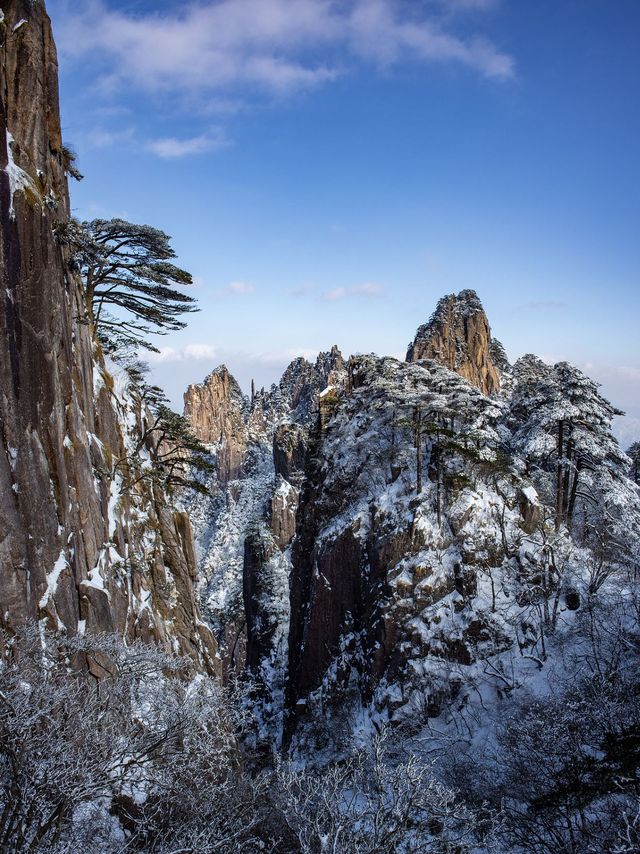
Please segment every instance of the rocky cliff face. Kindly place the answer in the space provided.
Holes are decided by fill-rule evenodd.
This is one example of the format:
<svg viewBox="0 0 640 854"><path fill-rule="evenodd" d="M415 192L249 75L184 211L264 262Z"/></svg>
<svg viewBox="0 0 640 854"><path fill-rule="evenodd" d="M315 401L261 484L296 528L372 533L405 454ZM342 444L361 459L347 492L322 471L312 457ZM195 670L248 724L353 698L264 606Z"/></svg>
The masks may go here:
<svg viewBox="0 0 640 854"><path fill-rule="evenodd" d="M476 595L477 556L465 552L464 542L471 528L484 526L484 503L497 495L481 478L469 489L464 465L443 447L445 433L480 434L489 460L499 442L494 428L501 409L472 386L433 361L410 365L371 356L350 359L351 393L341 401L324 431L315 458L309 461L292 552L291 603L286 736L307 720L317 726L321 708L370 704L388 716L408 701L415 686L415 670L429 655L443 671L462 659L469 665L481 655L473 631L491 632L483 616L455 618ZM517 511L509 513L509 524L517 527L520 520ZM446 684L437 685L442 699L449 695ZM497 545L495 560L501 563L505 554ZM503 487L515 496L512 485Z"/></svg>
<svg viewBox="0 0 640 854"><path fill-rule="evenodd" d="M6 0L0 28L0 98L0 189L2 304L0 315L0 590L3 624L9 629L35 617L66 633L114 630L129 638L155 639L171 650L188 654L202 667L215 668L215 645L209 632L199 621L192 588L196 565L187 515L171 508L171 500L143 483L127 488L127 473L137 460L130 458L146 413L118 371L107 369L85 323L80 284L71 269L67 250L57 238L59 227L69 219L69 204L66 173L71 159L61 140L58 100L56 51L43 2Z"/></svg>
<svg viewBox="0 0 640 854"><path fill-rule="evenodd" d="M184 395L184 413L189 420L197 437L203 442L212 446L216 457L219 478L222 484L237 479L240 474L248 440L246 420L247 403L236 381L229 372L226 366L222 365L211 373L201 384L190 385Z"/></svg>
<svg viewBox="0 0 640 854"><path fill-rule="evenodd" d="M502 352L501 345L493 346L489 323L481 303L474 291L466 289L457 295L451 294L442 298L430 320L418 329L415 339L409 346L406 359L409 363L425 359L434 359L467 379L485 394L496 393L500 387L500 373L495 354Z"/></svg>

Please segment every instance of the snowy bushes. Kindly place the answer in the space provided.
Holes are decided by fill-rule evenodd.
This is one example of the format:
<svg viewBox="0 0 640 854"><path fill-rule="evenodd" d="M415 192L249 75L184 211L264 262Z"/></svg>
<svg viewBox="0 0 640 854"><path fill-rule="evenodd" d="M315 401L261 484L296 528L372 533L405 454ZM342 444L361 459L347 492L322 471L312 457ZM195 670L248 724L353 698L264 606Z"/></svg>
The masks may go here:
<svg viewBox="0 0 640 854"><path fill-rule="evenodd" d="M229 695L203 676L187 682L184 662L171 660L153 648L138 643L128 648L112 636L64 641L31 628L18 638L6 639L6 653L0 676L0 850L15 852L105 852L127 850L170 851L185 838L202 840L192 850L246 851L257 816L254 804L260 788L248 784L240 770L235 735L244 723ZM99 681L75 666L82 657L89 659L91 669L104 675Z"/></svg>
<svg viewBox="0 0 640 854"><path fill-rule="evenodd" d="M337 854L537 852L633 852L640 842L640 740L640 684L637 677L638 631L630 609L617 620L610 611L594 614L592 623L578 630L599 652L591 658L588 650L569 662L576 678L565 677L549 690L522 696L509 707L508 718L486 729L484 753L478 741L465 755L459 739L440 738L440 749L447 742L448 764L430 760L384 735L322 767L275 761L275 769L250 767L255 757L241 747L248 727L243 696L225 691L201 675L190 680L185 664L139 643L127 648L115 636L61 640L32 627L19 638L7 638L0 678L0 851L105 854L132 852L200 854L265 851L284 854ZM84 657L98 680L78 665ZM462 795L447 785L447 773Z"/></svg>
<svg viewBox="0 0 640 854"><path fill-rule="evenodd" d="M463 853L491 823L457 801L453 792L434 777L430 766L413 756L391 755L386 738L318 770L277 763L275 770L249 770L238 739L247 724L242 696L229 694L201 675L189 680L185 662L169 658L142 643L127 647L114 636L65 639L44 633L36 626L13 638L5 638L5 656L0 672L0 851L99 854L140 851L151 854L224 852L341 852L347 854L430 851ZM79 664L84 659L98 680Z"/></svg>
<svg viewBox="0 0 640 854"><path fill-rule="evenodd" d="M473 850L491 851L494 816L486 809L481 816L457 800L455 792L437 780L430 764L421 761L414 755L392 756L385 736L374 739L370 749L357 750L345 760L316 771L279 764L277 771L281 809L304 854L322 854L327 851L345 854L374 854L428 852L456 852L460 854ZM479 836L482 840L482 849L478 848Z"/></svg>
<svg viewBox="0 0 640 854"><path fill-rule="evenodd" d="M640 851L640 633L638 584L631 575L605 584L596 595L590 593L572 623L550 639L548 663L536 678L529 674L528 688L521 686L508 702L477 710L476 735L466 743L460 738L447 745L446 757L442 757L443 778L455 781L468 805L487 800L501 815L500 833L501 851L523 854L584 854L606 852L623 854ZM446 735L440 732L439 750L444 747Z"/></svg>

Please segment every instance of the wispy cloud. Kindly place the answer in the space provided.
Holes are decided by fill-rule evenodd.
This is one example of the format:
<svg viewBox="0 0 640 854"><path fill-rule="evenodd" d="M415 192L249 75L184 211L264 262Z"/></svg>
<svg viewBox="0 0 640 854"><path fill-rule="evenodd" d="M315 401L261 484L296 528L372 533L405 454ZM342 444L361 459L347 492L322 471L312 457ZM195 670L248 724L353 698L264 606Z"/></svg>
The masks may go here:
<svg viewBox="0 0 640 854"><path fill-rule="evenodd" d="M348 289L344 287L337 287L327 291L323 294L323 298L327 300L332 301L339 300L345 298L348 294Z"/></svg>
<svg viewBox="0 0 640 854"><path fill-rule="evenodd" d="M226 287L217 290L220 296L245 296L254 292L255 288L253 284L240 280L230 282Z"/></svg>
<svg viewBox="0 0 640 854"><path fill-rule="evenodd" d="M213 128L195 136L182 138L178 137L166 137L148 140L142 139L136 128L131 126L120 129L109 128L99 125L86 133L84 139L91 148L106 148L116 146L125 146L131 150L147 151L163 159L176 159L191 156L195 156L227 147L230 143L222 128Z"/></svg>
<svg viewBox="0 0 640 854"><path fill-rule="evenodd" d="M136 133L134 126L117 130L110 129L102 127L97 127L86 134L86 140L92 148L106 148L115 145L131 144L135 139Z"/></svg>
<svg viewBox="0 0 640 854"><path fill-rule="evenodd" d="M485 12L493 10L499 6L501 0L439 0L440 4L446 11L457 12L466 12L470 11L477 12Z"/></svg>
<svg viewBox="0 0 640 854"><path fill-rule="evenodd" d="M102 0L89 0L81 10L69 0L58 0L56 21L57 41L66 60L101 60L105 71L103 82L108 89L128 85L145 92L166 92L201 96L203 102L217 102L231 91L251 88L278 95L322 85L337 78L358 61L385 66L409 61L460 64L490 79L508 79L514 75L514 59L480 34L462 36L454 31L455 23L433 5L430 12L393 0L354 0L342 3L325 0L208 0L179 4L167 12L128 13ZM439 6L449 10L463 6L483 12L493 5L489 0L448 0Z"/></svg>
<svg viewBox="0 0 640 854"><path fill-rule="evenodd" d="M640 440L640 417L628 416L615 418L613 426L613 432L623 449L627 449L633 442Z"/></svg>
<svg viewBox="0 0 640 854"><path fill-rule="evenodd" d="M234 358L240 361L272 367L286 367L289 363L300 356L310 361L315 361L318 354L318 350L313 348L301 347L299 348L289 348L281 350L237 354Z"/></svg>
<svg viewBox="0 0 640 854"><path fill-rule="evenodd" d="M376 283L369 282L350 287L337 287L326 291L323 295L323 299L330 301L335 301L347 298L347 297L356 296L368 298L376 298L382 296L384 292L383 287Z"/></svg>
<svg viewBox="0 0 640 854"><path fill-rule="evenodd" d="M194 360L216 360L218 356L216 349L209 344L193 343L180 348L167 347L161 348L158 353L151 352L146 357L150 362L155 363L180 362Z"/></svg>
<svg viewBox="0 0 640 854"><path fill-rule="evenodd" d="M219 150L229 145L227 138L221 130L202 134L189 138L180 138L170 137L149 141L145 147L152 153L163 159L174 159L202 154L207 152Z"/></svg>
<svg viewBox="0 0 640 854"><path fill-rule="evenodd" d="M287 288L284 292L287 296L295 297L299 297L311 294L314 290L313 285L307 284L296 286L291 288Z"/></svg>

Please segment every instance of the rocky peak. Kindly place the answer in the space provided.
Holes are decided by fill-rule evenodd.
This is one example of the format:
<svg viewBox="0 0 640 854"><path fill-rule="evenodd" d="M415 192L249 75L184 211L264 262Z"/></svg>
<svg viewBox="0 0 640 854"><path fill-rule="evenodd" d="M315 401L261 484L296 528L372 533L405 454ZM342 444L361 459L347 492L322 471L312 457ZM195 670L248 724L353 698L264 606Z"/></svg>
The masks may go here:
<svg viewBox="0 0 640 854"><path fill-rule="evenodd" d="M497 392L500 387L500 374L494 358L496 349L493 344L488 320L477 294L472 290L463 290L458 295L450 294L441 298L431 319L419 328L413 342L408 348L406 360L412 362L433 358L464 377L486 394Z"/></svg>
<svg viewBox="0 0 640 854"><path fill-rule="evenodd" d="M341 352L337 345L333 345L330 351L320 353L316 361L316 371L323 380L325 385L340 385L345 366L345 362Z"/></svg>
<svg viewBox="0 0 640 854"><path fill-rule="evenodd" d="M184 413L190 422L196 436L204 443L218 447L217 461L220 480L225 483L238 477L240 472L247 443L247 430L245 419L247 412L247 401L238 384L225 365L221 365L209 374L202 383L190 385L184 395Z"/></svg>
<svg viewBox="0 0 640 854"><path fill-rule="evenodd" d="M342 389L346 382L345 360L336 344L328 351L320 352L314 365L302 357L295 358L285 370L278 386L280 393L286 399L294 421L308 422L317 411L319 394L330 384Z"/></svg>

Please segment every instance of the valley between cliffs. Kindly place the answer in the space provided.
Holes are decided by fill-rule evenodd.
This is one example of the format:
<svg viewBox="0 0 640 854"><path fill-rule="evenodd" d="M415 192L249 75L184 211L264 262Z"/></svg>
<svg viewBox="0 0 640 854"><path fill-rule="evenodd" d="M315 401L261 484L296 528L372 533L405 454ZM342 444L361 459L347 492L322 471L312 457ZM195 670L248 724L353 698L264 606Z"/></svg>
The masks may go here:
<svg viewBox="0 0 640 854"><path fill-rule="evenodd" d="M640 583L640 494L637 469L610 432L617 410L579 368L526 355L512 363L493 333L479 296L472 288L443 296L410 342L405 360L374 354L343 354L335 344L312 361L294 359L276 385L246 395L224 364L184 393L184 417L170 411L161 389L149 384L134 338L108 337L98 327L86 271L99 253L86 225L71 219L68 178L77 175L73 154L62 140L55 45L43 0L4 0L0 18L0 656L0 849L14 854L276 852L283 854L418 854L631 853L640 850ZM167 234L114 219L165 249L154 266L130 257L124 311L131 308L132 269L156 282L191 283L190 275L172 266ZM168 298L145 279L140 293Z"/></svg>

